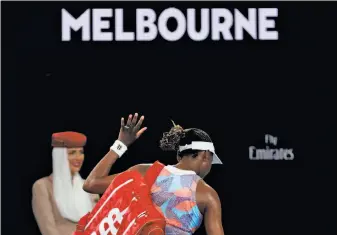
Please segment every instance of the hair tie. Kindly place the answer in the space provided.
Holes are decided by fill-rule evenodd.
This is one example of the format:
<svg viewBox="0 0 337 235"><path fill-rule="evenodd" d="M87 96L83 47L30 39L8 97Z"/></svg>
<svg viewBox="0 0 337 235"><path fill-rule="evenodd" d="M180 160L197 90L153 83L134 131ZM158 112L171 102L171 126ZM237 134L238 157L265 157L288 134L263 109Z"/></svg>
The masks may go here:
<svg viewBox="0 0 337 235"><path fill-rule="evenodd" d="M176 129L183 131L184 130L180 125L176 125L174 121L172 119L171 121L173 124L173 128Z"/></svg>

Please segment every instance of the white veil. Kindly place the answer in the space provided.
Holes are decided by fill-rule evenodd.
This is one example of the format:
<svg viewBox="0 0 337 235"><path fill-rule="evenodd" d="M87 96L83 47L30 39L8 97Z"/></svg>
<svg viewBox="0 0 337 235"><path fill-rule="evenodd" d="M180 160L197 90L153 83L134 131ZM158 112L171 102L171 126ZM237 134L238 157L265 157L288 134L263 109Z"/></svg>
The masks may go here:
<svg viewBox="0 0 337 235"><path fill-rule="evenodd" d="M90 194L87 193L82 189L84 181L78 173L74 175L72 180L69 164L68 157L67 148L61 147L54 147L52 152L53 162L53 185L54 197L58 208L60 212L63 217L74 222L78 222L80 218L86 214L87 212L91 211L94 205L90 197Z"/></svg>

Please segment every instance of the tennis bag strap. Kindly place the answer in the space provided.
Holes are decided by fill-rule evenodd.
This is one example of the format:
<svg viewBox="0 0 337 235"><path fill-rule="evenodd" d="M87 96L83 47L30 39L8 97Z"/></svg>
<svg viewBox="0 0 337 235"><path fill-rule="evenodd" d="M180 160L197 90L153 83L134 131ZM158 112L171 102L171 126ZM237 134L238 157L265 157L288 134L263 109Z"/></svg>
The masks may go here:
<svg viewBox="0 0 337 235"><path fill-rule="evenodd" d="M158 161L156 161L147 171L144 177L146 184L149 186L150 190L152 186L155 182L158 176L164 167L164 165Z"/></svg>
<svg viewBox="0 0 337 235"><path fill-rule="evenodd" d="M134 210L137 211L142 208L147 211L148 216L147 220L142 219L141 224L131 227L135 227L130 232L124 234L131 235L139 234L143 235L148 234L155 235L164 234L165 219L157 210L152 203L150 192L151 188L161 171L165 166L157 160L147 171L143 178L140 176L147 187L142 187L135 185L135 189L141 193L143 199L143 203L139 203ZM74 235L92 235L85 229L89 221L92 216L90 212L83 216L80 220L77 225L77 229ZM132 177L139 175L138 171L134 173L127 171L120 174L119 178ZM125 216L125 223L129 221L133 215L132 210L126 218ZM105 199L103 195L100 201L96 205L92 212L94 212L96 208L102 204L101 200ZM121 226L121 229L118 229L117 235L123 234L124 226ZM112 189L114 183L113 181L104 194L108 193L108 191ZM124 200L121 198L117 200ZM113 201L110 202L114 203ZM141 233L138 232L141 231Z"/></svg>
<svg viewBox="0 0 337 235"><path fill-rule="evenodd" d="M165 235L165 227L166 223L164 217L162 217L162 219L157 221L157 222L150 223L143 227L143 228L140 235ZM152 186L155 182L158 176L162 170L165 166L163 164L158 161L156 161L147 171L144 177L144 179L150 190ZM157 210L153 205L151 209L149 209L149 213L151 214L151 210L152 210L152 214L158 213L158 212L154 210Z"/></svg>

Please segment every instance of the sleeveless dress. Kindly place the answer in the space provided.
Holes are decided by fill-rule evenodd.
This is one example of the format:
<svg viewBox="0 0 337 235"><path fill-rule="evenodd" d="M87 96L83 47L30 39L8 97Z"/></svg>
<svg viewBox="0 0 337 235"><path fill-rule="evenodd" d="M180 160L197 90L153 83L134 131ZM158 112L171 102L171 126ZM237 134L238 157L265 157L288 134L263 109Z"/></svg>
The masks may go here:
<svg viewBox="0 0 337 235"><path fill-rule="evenodd" d="M156 181L151 188L151 193L152 199L156 207L163 215L166 219L166 223L165 235L191 235L198 229L202 222L203 217L198 208L196 201L196 190L197 184L200 178L196 173L192 171L182 170L169 165L163 168Z"/></svg>

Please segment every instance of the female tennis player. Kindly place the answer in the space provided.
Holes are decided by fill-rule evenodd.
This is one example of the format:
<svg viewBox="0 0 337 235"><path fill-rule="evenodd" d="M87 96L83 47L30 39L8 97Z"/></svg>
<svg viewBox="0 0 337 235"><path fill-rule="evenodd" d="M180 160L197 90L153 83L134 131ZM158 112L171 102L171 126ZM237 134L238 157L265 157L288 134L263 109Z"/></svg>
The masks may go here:
<svg viewBox="0 0 337 235"><path fill-rule="evenodd" d="M165 166L158 176L156 181L151 188L151 194L153 202L158 210L162 213L166 220L165 234L170 235L189 235L194 233L199 227L203 221L208 235L224 235L222 224L221 203L217 192L202 179L210 172L212 164L222 164L221 160L216 155L212 141L207 133L199 129L194 128L188 129L184 129L179 126L175 125L169 132L165 132L160 142L161 149L165 151L177 151L177 165L169 165ZM118 138L111 147L109 152L104 156L91 172L84 184L83 188L86 192L96 194L103 194L117 174L112 175L108 175L110 170L113 165L131 145L136 140L146 131L146 127L141 128L145 116L142 116L138 119L138 113L129 116L125 126L124 118L121 119L121 127ZM144 176L148 168L153 164L138 164L127 170L136 170Z"/></svg>

